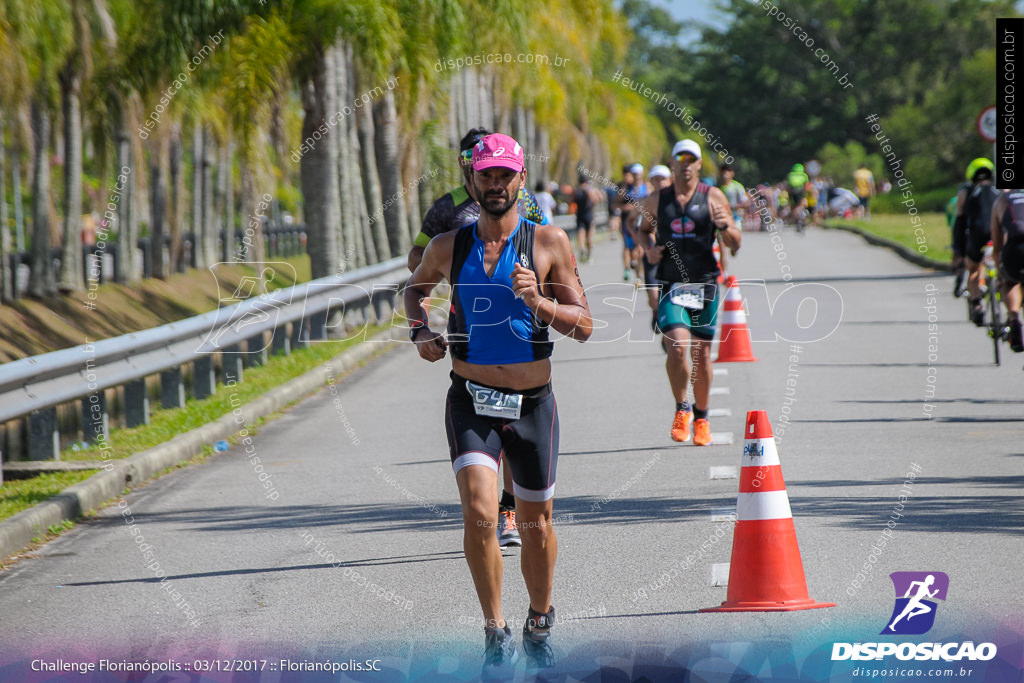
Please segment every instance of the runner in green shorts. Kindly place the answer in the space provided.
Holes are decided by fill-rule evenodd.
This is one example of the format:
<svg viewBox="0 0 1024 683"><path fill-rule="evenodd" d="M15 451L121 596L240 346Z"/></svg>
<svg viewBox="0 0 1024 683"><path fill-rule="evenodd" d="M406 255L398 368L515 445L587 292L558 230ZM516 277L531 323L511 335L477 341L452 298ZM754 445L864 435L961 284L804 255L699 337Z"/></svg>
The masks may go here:
<svg viewBox="0 0 1024 683"><path fill-rule="evenodd" d="M721 271L712 251L720 233L725 246L735 253L741 243L741 233L734 221L727 199L720 189L700 182L701 152L699 145L691 140L681 140L672 148L674 185L663 188L646 200L639 235L648 259L652 264L658 264L657 278L661 285L658 313L658 321L667 353L666 369L677 408L670 437L682 443L691 438L690 424L693 420L693 441L695 445L710 445L712 441L707 415L713 374L710 355L718 308L717 278ZM692 375L694 402L692 408L687 399Z"/></svg>

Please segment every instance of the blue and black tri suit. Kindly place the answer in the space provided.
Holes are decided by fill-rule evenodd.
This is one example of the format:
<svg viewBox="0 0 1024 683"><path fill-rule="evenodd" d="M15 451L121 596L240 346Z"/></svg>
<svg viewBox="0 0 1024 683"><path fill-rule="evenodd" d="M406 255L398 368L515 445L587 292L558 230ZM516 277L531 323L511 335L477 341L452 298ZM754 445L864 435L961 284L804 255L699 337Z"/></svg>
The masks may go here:
<svg viewBox="0 0 1024 683"><path fill-rule="evenodd" d="M508 365L550 358L553 347L547 328L513 292L511 276L517 263L536 271L533 246L537 224L520 217L519 224L509 237L492 274L487 274L484 262L485 246L478 236L476 222L458 230L455 238L450 281L452 288L452 307L448 328L448 340L452 356L470 364L487 365ZM526 390L487 386L504 394L523 395L519 419L478 415L467 379L453 373L446 403L446 428L454 472L470 465L484 465L497 472L502 455L507 455L512 470L515 495L524 500L540 503L553 497L559 436L559 425L556 402L550 384Z"/></svg>

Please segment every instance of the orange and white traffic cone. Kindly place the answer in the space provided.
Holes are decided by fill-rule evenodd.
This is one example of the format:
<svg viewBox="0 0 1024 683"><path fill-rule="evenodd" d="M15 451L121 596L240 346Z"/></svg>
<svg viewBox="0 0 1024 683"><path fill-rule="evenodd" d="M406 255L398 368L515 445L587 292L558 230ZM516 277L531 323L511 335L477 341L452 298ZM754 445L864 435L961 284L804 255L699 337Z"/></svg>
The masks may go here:
<svg viewBox="0 0 1024 683"><path fill-rule="evenodd" d="M720 343L718 349L718 356L714 362L748 362L758 360L753 356L750 334L745 315L742 296L735 276L729 276L726 283L727 290L723 308L720 312L721 324Z"/></svg>
<svg viewBox="0 0 1024 683"><path fill-rule="evenodd" d="M719 607L701 609L700 612L787 611L834 607L836 603L819 603L809 597L790 507L772 430L765 411L748 411L737 507L737 514L731 558L727 598Z"/></svg>

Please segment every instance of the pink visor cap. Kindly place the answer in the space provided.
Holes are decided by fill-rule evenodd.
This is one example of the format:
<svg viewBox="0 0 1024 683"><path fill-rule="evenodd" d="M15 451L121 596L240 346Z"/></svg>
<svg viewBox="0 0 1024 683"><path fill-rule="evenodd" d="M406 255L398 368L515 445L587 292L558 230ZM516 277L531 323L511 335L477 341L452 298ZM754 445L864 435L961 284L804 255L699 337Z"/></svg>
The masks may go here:
<svg viewBox="0 0 1024 683"><path fill-rule="evenodd" d="M522 172L524 165L524 155L522 147L512 138L504 134L496 133L485 136L473 147L472 158L472 167L474 171L480 171L494 167L503 167L511 169L517 173Z"/></svg>

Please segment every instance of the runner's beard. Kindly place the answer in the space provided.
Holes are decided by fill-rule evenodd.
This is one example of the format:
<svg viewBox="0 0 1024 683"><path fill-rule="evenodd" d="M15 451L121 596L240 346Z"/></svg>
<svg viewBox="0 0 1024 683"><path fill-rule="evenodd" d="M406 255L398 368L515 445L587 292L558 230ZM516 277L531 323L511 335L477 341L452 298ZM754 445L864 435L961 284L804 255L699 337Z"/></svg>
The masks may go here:
<svg viewBox="0 0 1024 683"><path fill-rule="evenodd" d="M492 218L499 219L508 213L517 203L517 199L510 198L502 203L502 199L506 196L504 192L500 195L493 195L485 196L484 201L481 205L482 209Z"/></svg>

